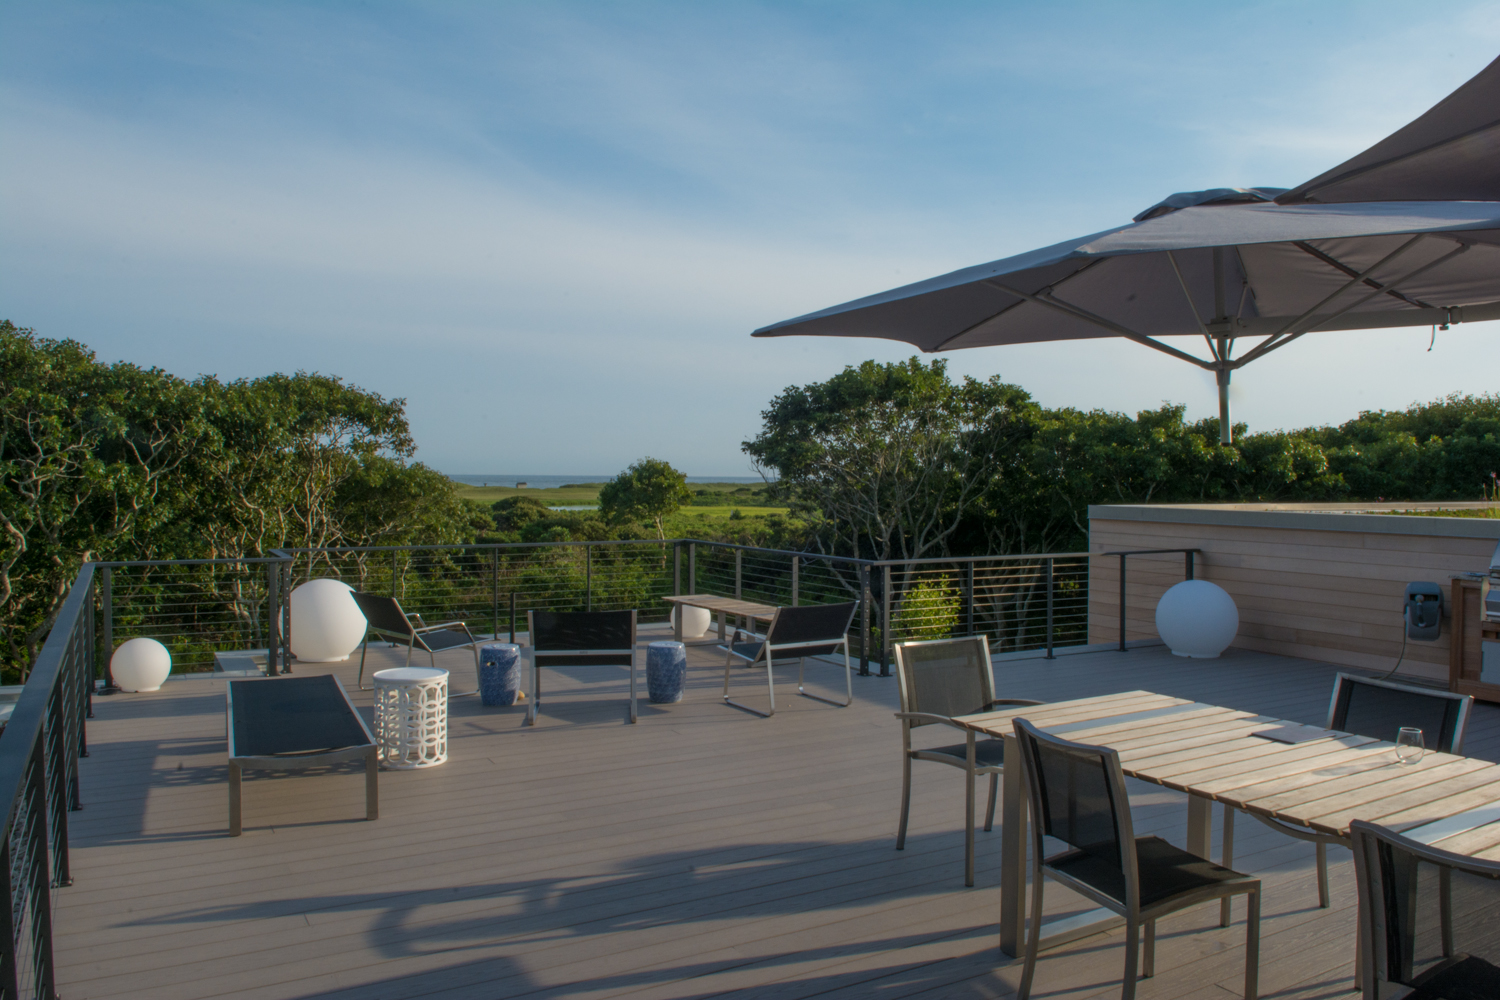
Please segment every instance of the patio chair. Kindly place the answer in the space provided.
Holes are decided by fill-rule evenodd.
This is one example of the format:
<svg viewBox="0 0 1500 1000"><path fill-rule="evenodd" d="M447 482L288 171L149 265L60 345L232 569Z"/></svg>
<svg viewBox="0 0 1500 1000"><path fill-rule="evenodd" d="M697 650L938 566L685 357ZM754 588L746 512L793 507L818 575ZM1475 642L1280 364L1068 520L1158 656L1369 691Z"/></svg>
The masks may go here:
<svg viewBox="0 0 1500 1000"><path fill-rule="evenodd" d="M419 648L429 653L431 665L436 668L435 652L466 647L471 649L474 657L476 686L474 690L450 695L454 697L470 696L478 693L479 643L489 640L482 637L475 637L463 621L452 621L431 625L425 623L420 614L405 614L397 598L354 591L352 595L367 621L367 632L362 646L357 686L360 690L367 690L362 683L366 651L371 634L395 643L405 644L408 648L405 665L409 667L413 651Z"/></svg>
<svg viewBox="0 0 1500 1000"><path fill-rule="evenodd" d="M1256 1000L1258 979L1260 881L1198 857L1155 836L1134 837L1130 807L1117 751L1049 736L1021 718L1013 722L1026 773L1032 820L1032 902L1019 1000L1029 998L1039 947L1043 913L1044 877L1049 877L1124 918L1126 930L1122 1000L1134 1000L1138 959L1143 977L1154 975L1155 923L1160 917L1208 901L1246 894L1248 901L1244 997ZM1064 849L1049 856L1044 849L1047 836L1062 842ZM1144 948L1137 946L1144 925Z"/></svg>
<svg viewBox="0 0 1500 1000"><path fill-rule="evenodd" d="M858 606L857 601L843 604L780 607L771 619L764 638L736 628L728 645L717 647L726 651L723 698L726 704L769 719L775 713L774 690L774 661L776 657L797 657L799 661L798 694L840 708L852 704L852 681L847 634ZM808 692L805 688L805 657L830 655L838 651L843 652L847 697L841 702ZM736 657L752 668L763 663L767 672L769 710L764 712L730 699L730 667Z"/></svg>
<svg viewBox="0 0 1500 1000"><path fill-rule="evenodd" d="M903 850L907 831L911 788L911 765L914 760L946 764L965 770L965 886L974 886L975 777L989 775L989 797L984 826L986 833L992 829L999 779L1004 767L1003 739L976 739L975 731L953 723L953 717L981 713L1001 705L1033 706L1043 702L1023 699L995 699L991 660L985 635L964 638L896 643L894 649L901 711L896 714L902 728L903 791L896 850ZM914 728L940 723L962 730L967 740L961 744L913 749L911 735Z"/></svg>
<svg viewBox="0 0 1500 1000"><path fill-rule="evenodd" d="M1442 690L1340 673L1336 678L1325 728L1393 742L1400 728L1412 726L1422 729L1427 748L1446 753L1460 754L1473 698ZM1251 812L1254 819L1286 835L1315 844L1319 907L1330 907L1327 849L1329 845L1350 846L1344 838L1321 833ZM1225 803L1222 857L1224 865L1233 864L1233 829L1235 809ZM1221 917L1221 926L1228 926L1227 904Z"/></svg>
<svg viewBox="0 0 1500 1000"><path fill-rule="evenodd" d="M1357 820L1350 825L1359 897L1359 925L1358 974L1366 1000L1403 995L1409 1000L1493 1000L1500 992L1500 864L1437 849L1378 825Z"/></svg>
<svg viewBox="0 0 1500 1000"><path fill-rule="evenodd" d="M542 667L579 666L629 666L630 673L629 722L637 723L636 610L591 612L557 612L527 611L527 619L532 665L532 697L527 711L526 725L534 725L540 710L540 679Z"/></svg>

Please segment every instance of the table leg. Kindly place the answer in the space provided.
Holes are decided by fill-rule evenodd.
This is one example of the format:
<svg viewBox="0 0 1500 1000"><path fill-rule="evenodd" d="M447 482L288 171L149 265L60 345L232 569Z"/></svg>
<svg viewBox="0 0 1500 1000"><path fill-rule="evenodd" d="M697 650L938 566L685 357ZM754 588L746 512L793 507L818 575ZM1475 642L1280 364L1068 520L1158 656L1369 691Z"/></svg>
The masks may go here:
<svg viewBox="0 0 1500 1000"><path fill-rule="evenodd" d="M1022 954L1025 922L1027 829L1026 778L1017 741L1013 735L1004 735L1004 758L1008 764L1001 778L1002 789L1000 949L1009 957L1018 957Z"/></svg>
<svg viewBox="0 0 1500 1000"><path fill-rule="evenodd" d="M684 606L674 602L672 606L672 612L674 623L673 634L675 642L683 642L682 622Z"/></svg>
<svg viewBox="0 0 1500 1000"><path fill-rule="evenodd" d="M717 612L718 630L718 637L721 643L726 642L726 624L727 616L724 611Z"/></svg>
<svg viewBox="0 0 1500 1000"><path fill-rule="evenodd" d="M379 761L377 749L372 747L366 756L366 771L365 782L366 792L367 820L374 820L378 818L378 777Z"/></svg>
<svg viewBox="0 0 1500 1000"><path fill-rule="evenodd" d="M1188 804L1186 851L1206 860L1210 860L1212 823L1212 799L1189 793Z"/></svg>

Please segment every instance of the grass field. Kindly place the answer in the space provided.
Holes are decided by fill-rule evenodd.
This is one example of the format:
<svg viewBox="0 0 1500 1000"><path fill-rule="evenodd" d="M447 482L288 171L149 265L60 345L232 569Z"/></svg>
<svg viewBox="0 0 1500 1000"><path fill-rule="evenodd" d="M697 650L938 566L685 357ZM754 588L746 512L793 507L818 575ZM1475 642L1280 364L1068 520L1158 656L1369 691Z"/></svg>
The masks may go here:
<svg viewBox="0 0 1500 1000"><path fill-rule="evenodd" d="M738 509L744 518L763 517L772 514L787 514L787 508L779 506L764 506L760 495L765 489L764 485L736 483L690 483L695 495L693 504L684 508L666 522L668 526L678 522L684 526L695 523L725 521ZM518 488L498 486L484 487L455 483L460 496L486 503L517 496L531 497L551 507L595 505L603 483L575 484L554 488Z"/></svg>

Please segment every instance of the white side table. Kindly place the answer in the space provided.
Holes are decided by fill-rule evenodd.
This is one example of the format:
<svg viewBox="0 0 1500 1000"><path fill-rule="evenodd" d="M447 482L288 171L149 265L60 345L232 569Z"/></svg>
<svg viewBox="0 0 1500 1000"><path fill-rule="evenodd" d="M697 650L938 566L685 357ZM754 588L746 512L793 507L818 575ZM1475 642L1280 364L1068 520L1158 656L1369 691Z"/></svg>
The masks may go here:
<svg viewBox="0 0 1500 1000"><path fill-rule="evenodd" d="M384 767L394 769L416 769L436 766L447 761L447 704L448 670L406 666L374 673L374 709L379 762Z"/></svg>

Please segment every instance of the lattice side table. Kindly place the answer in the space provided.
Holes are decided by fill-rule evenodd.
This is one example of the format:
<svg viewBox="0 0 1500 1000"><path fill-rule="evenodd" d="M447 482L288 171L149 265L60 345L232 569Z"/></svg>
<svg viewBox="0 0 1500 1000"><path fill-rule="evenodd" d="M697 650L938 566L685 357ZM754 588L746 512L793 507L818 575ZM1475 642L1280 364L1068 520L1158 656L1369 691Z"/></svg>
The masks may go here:
<svg viewBox="0 0 1500 1000"><path fill-rule="evenodd" d="M433 668L405 667L378 671L373 675L374 693L375 732L380 765L392 769L416 769L436 766L447 761L447 704L448 670Z"/></svg>

